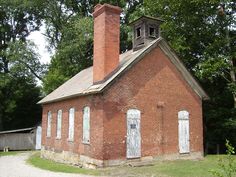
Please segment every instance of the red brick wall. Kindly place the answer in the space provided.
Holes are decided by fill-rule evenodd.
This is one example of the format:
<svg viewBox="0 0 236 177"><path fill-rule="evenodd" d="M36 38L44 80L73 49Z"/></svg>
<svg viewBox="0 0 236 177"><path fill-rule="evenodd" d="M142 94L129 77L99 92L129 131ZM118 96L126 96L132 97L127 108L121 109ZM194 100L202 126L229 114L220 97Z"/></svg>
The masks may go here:
<svg viewBox="0 0 236 177"><path fill-rule="evenodd" d="M156 48L143 59L132 67L102 94L71 99L55 103L49 104L43 106L43 120L42 125L43 127L42 144L50 149L70 151L98 159L126 159L126 111L131 108L138 108L141 112L141 131L142 143L141 152L142 156L156 156L162 154L169 154L178 153L178 111L187 110L190 114L190 148L191 152L203 152L202 117L202 109L201 100L183 79L180 74L159 48ZM90 145L84 145L82 142L82 111L84 106L90 106L91 111L90 122ZM75 107L75 125L74 142L68 142L68 112L71 107ZM56 140L56 116L58 108L63 110L62 127L62 140ZM46 138L47 114L48 110L52 111L52 134L51 138ZM164 103L163 108L157 106L162 102Z"/></svg>
<svg viewBox="0 0 236 177"><path fill-rule="evenodd" d="M57 152L65 151L69 151L83 155L89 156L98 159L102 159L103 157L102 153L103 149L103 143L102 145L103 139L103 110L101 102L102 100L100 96L96 96L81 97L55 103L43 105L42 130L43 128L42 135L42 145L51 150L55 150ZM89 106L91 110L90 127L91 125L90 136L90 144L88 145L82 143L82 135L83 125L82 127L83 119L83 113L82 111L85 106ZM68 141L69 111L71 107L75 108L74 137L74 141L72 142ZM57 111L61 108L63 113L62 118L62 135L61 139L56 139L56 131ZM47 118L47 114L48 110L52 112L52 120L51 137L46 137Z"/></svg>
<svg viewBox="0 0 236 177"><path fill-rule="evenodd" d="M141 152L142 156L156 156L160 154L171 154L179 152L178 145L178 112L182 110L187 110L190 114L190 148L191 152L202 152L203 150L202 109L201 100L183 79L178 71L159 48L156 48L115 82L104 94L104 111L106 116L104 123L104 159L117 159L126 157L126 113L128 109L135 108L139 109L141 112L141 135L142 139ZM157 106L162 102L164 102L163 108Z"/></svg>
<svg viewBox="0 0 236 177"><path fill-rule="evenodd" d="M94 54L93 67L94 65L93 72L93 81L96 82L101 81L107 76L114 70L115 70L119 63L120 41L120 14L121 10L119 7L106 4L104 5L97 5L93 14L94 18Z"/></svg>

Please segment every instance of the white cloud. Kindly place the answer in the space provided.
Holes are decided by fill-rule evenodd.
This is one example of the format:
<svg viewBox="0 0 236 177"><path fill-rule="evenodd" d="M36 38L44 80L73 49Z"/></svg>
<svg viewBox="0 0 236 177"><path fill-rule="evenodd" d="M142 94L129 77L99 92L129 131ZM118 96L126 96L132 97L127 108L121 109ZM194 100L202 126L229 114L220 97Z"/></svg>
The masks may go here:
<svg viewBox="0 0 236 177"><path fill-rule="evenodd" d="M46 37L42 34L45 30L44 24L40 29L40 31L35 31L30 34L27 38L28 39L33 41L36 45L38 49L37 53L39 53L41 57L40 58L40 62L44 64L48 64L50 62L51 58L50 59L50 54L47 49L46 47L47 45Z"/></svg>

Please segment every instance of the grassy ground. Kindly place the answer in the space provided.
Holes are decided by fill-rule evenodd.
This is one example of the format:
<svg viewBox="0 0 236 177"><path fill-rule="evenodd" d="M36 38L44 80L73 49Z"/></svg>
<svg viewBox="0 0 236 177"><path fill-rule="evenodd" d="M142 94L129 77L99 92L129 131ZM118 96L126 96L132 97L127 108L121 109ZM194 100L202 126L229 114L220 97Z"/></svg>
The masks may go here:
<svg viewBox="0 0 236 177"><path fill-rule="evenodd" d="M181 160L171 161L157 162L150 166L134 167L124 166L93 170L83 169L62 164L53 162L49 160L41 159L38 153L31 157L28 161L35 166L44 169L52 171L71 173L79 173L84 174L97 175L127 177L212 177L211 170L218 170L219 166L218 167L218 162L219 158L225 158L226 156L209 155L202 160Z"/></svg>
<svg viewBox="0 0 236 177"><path fill-rule="evenodd" d="M0 156L5 156L12 155L16 155L20 153L22 153L22 151L14 151L4 152L0 151Z"/></svg>
<svg viewBox="0 0 236 177"><path fill-rule="evenodd" d="M35 153L28 159L28 163L29 163L36 167L47 170L56 172L73 173L85 174L92 175L98 175L101 173L97 170L93 170L76 167L59 163L54 162L50 160L40 158L40 154L39 153Z"/></svg>
<svg viewBox="0 0 236 177"><path fill-rule="evenodd" d="M217 169L219 165L217 165L219 157L215 156L208 156L201 160L196 161L190 160L178 160L174 161L156 162L153 166L133 167L121 167L106 169L104 172L104 174L112 176L116 176L135 177L140 177L144 176L151 177L210 177L212 176L210 172L210 170Z"/></svg>

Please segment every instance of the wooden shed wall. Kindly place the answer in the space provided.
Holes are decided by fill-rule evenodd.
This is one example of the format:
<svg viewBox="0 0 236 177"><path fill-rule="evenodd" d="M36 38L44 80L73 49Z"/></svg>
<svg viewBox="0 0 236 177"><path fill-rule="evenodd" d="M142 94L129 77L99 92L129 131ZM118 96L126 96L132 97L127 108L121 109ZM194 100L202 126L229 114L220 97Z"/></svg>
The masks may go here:
<svg viewBox="0 0 236 177"><path fill-rule="evenodd" d="M36 136L34 131L33 133L16 133L4 134L0 134L0 150L4 150L2 149L7 146L11 150L31 150L35 149Z"/></svg>

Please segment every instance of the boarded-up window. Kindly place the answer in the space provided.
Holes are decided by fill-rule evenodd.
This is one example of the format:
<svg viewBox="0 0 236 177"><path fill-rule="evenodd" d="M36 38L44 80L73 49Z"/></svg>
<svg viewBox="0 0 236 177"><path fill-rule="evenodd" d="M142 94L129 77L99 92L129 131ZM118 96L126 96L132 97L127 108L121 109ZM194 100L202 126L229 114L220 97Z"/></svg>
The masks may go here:
<svg viewBox="0 0 236 177"><path fill-rule="evenodd" d="M85 108L84 106L83 113L83 143L84 143L88 144L90 141L90 109L87 105Z"/></svg>
<svg viewBox="0 0 236 177"><path fill-rule="evenodd" d="M46 133L47 137L50 137L51 135L51 120L52 122L51 118L52 120L51 111L49 111L47 117L47 135Z"/></svg>
<svg viewBox="0 0 236 177"><path fill-rule="evenodd" d="M185 110L181 111L179 111L178 114L178 126L179 142L179 152L182 153L189 153L190 151L190 146L189 137L190 139L189 130L189 112Z"/></svg>
<svg viewBox="0 0 236 177"><path fill-rule="evenodd" d="M71 141L73 141L74 137L74 111L75 113L74 108L71 108L69 111L69 130L68 134L69 134L68 136L68 140Z"/></svg>
<svg viewBox="0 0 236 177"><path fill-rule="evenodd" d="M61 131L62 117L62 110L58 110L57 117L57 127L56 138L60 139L61 137Z"/></svg>
<svg viewBox="0 0 236 177"><path fill-rule="evenodd" d="M127 153L126 151L127 158L137 158L141 157L141 134L140 129L141 115L141 111L137 109L129 109L127 112L127 149Z"/></svg>

